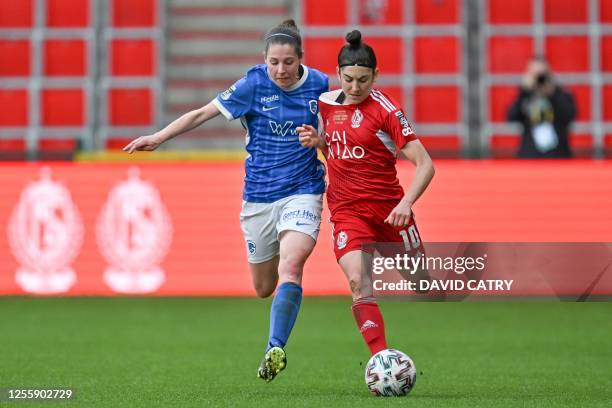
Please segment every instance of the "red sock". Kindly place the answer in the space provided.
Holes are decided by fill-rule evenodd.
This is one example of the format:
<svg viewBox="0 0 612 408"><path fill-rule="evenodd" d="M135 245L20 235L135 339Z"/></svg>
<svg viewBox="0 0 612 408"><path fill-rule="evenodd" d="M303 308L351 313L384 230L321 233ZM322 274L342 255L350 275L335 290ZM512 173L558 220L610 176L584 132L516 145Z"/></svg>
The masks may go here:
<svg viewBox="0 0 612 408"><path fill-rule="evenodd" d="M374 297L363 297L354 301L352 305L352 311L357 325L372 355L387 348L385 334L383 318L378 306Z"/></svg>

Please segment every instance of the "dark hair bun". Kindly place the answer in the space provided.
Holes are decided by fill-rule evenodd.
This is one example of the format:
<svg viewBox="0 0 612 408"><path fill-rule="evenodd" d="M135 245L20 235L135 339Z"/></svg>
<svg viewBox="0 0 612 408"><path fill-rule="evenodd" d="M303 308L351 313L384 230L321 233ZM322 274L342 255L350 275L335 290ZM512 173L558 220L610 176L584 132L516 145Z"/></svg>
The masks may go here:
<svg viewBox="0 0 612 408"><path fill-rule="evenodd" d="M283 27L288 27L293 29L298 30L298 28L296 22L292 19L287 19L289 20L285 20L278 26Z"/></svg>
<svg viewBox="0 0 612 408"><path fill-rule="evenodd" d="M348 43L350 44L352 48L354 48L358 47L361 43L361 32L358 30L353 30L347 34L345 38Z"/></svg>

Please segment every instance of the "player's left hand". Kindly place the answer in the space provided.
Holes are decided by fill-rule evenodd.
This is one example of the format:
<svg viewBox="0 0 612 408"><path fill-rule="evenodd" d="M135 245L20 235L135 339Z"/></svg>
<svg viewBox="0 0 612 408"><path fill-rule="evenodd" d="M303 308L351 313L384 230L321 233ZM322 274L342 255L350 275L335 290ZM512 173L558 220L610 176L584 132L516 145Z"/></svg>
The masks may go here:
<svg viewBox="0 0 612 408"><path fill-rule="evenodd" d="M392 210L384 221L392 226L397 227L402 227L408 225L412 216L411 205L402 201L400 201L396 207Z"/></svg>
<svg viewBox="0 0 612 408"><path fill-rule="evenodd" d="M317 147L320 141L320 138L317 131L313 126L304 124L300 127L297 127L296 130L298 134L301 145L308 148Z"/></svg>

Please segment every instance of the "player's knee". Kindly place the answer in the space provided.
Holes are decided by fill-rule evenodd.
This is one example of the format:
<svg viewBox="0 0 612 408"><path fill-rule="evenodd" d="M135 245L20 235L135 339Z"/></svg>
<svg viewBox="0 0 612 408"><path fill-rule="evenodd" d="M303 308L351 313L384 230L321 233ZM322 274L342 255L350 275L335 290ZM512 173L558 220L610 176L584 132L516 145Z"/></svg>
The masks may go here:
<svg viewBox="0 0 612 408"><path fill-rule="evenodd" d="M279 268L279 272L280 280L284 282L293 282L298 284L301 283L303 267L296 264L288 264L283 268Z"/></svg>
<svg viewBox="0 0 612 408"><path fill-rule="evenodd" d="M307 256L302 256L302 254L291 254L281 258L279 265L279 274L282 280L286 281L290 281L298 283L301 282L302 273L303 269Z"/></svg>
<svg viewBox="0 0 612 408"><path fill-rule="evenodd" d="M273 285L269 283L255 283L255 287L256 295L260 298L266 298L272 295L274 291L276 285Z"/></svg>
<svg viewBox="0 0 612 408"><path fill-rule="evenodd" d="M354 276L349 278L349 283L351 291L354 296L358 296L361 294L363 282L362 278L359 276Z"/></svg>

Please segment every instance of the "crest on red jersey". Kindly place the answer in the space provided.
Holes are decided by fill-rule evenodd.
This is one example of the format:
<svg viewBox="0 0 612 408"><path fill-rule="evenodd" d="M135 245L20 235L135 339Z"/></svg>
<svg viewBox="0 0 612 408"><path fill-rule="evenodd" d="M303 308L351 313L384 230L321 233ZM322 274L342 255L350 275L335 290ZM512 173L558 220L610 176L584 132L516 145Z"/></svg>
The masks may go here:
<svg viewBox="0 0 612 408"><path fill-rule="evenodd" d="M359 109L356 109L353 114L351 120L351 127L354 128L358 128L363 120L363 115Z"/></svg>

